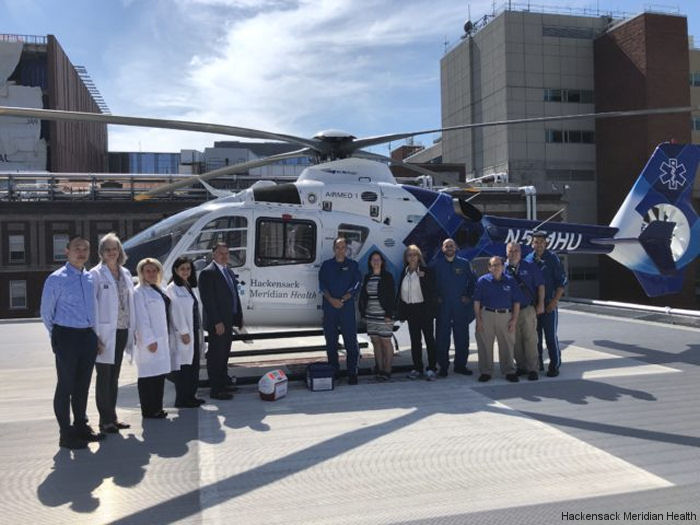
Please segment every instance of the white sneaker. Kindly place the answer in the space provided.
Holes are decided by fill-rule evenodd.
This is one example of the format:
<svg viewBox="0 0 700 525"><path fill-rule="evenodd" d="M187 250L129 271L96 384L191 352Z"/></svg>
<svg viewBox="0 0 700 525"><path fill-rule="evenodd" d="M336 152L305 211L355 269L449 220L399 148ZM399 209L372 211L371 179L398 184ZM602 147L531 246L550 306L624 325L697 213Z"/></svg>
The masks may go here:
<svg viewBox="0 0 700 525"><path fill-rule="evenodd" d="M436 374L434 371L430 370L428 370L426 374L426 380L429 381L435 381L436 379Z"/></svg>
<svg viewBox="0 0 700 525"><path fill-rule="evenodd" d="M407 375L407 378L411 380L415 380L419 378L420 378L421 374L420 372L414 369L415 370L411 370Z"/></svg>

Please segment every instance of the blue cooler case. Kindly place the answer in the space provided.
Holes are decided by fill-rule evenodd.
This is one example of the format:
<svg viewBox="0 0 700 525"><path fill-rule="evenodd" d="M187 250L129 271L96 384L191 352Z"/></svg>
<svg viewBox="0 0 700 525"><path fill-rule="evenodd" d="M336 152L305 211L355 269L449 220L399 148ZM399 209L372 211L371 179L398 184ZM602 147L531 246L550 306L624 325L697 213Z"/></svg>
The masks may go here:
<svg viewBox="0 0 700 525"><path fill-rule="evenodd" d="M335 377L335 369L327 363L323 362L316 362L307 366L306 371L306 380L307 388L312 391L329 391L334 389Z"/></svg>

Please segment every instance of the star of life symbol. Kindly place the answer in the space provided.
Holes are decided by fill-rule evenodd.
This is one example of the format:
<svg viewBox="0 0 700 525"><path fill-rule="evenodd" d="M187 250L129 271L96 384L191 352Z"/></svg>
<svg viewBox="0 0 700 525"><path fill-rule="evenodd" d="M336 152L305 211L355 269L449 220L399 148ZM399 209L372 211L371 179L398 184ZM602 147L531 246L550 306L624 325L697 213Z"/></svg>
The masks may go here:
<svg viewBox="0 0 700 525"><path fill-rule="evenodd" d="M676 190L680 187L684 186L686 182L686 177L684 176L686 172L685 166L681 163L679 164L676 158L672 158L660 165L662 173L660 177L661 182L671 190Z"/></svg>

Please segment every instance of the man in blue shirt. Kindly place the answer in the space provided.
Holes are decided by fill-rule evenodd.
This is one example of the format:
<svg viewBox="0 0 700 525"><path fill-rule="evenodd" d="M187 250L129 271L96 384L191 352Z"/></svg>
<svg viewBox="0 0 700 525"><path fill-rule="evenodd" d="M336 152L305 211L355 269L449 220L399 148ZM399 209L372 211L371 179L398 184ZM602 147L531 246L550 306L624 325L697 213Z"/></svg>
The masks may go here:
<svg viewBox="0 0 700 525"><path fill-rule="evenodd" d="M97 353L98 341L95 331L93 278L91 274L83 268L89 257L89 242L80 236L70 238L66 249L67 263L48 277L44 285L41 302L41 317L49 333L57 370L57 384L54 397L54 410L60 429L59 446L74 449L86 448L88 441L100 441L106 436L101 433L95 433L88 424L86 413L88 393ZM73 426L70 419L71 406L73 411Z"/></svg>
<svg viewBox="0 0 700 525"><path fill-rule="evenodd" d="M348 384L357 385L357 381L359 353L357 339L357 330L355 314L355 299L360 286L361 276L357 262L346 257L347 244L344 238L340 237L335 240L333 245L334 257L323 262L319 274L319 284L323 297L323 325L328 361L337 371L339 370L338 349L338 328L340 327L347 356Z"/></svg>
<svg viewBox="0 0 700 525"><path fill-rule="evenodd" d="M537 265L523 260L520 244L516 242L509 242L506 249L508 258L506 264L506 274L512 276L517 283L522 296L515 336L515 343L514 352L518 376L527 374L529 380L538 380L538 376L537 315L544 313L544 299L545 289L543 276Z"/></svg>
<svg viewBox="0 0 700 525"><path fill-rule="evenodd" d="M567 283L567 278L559 258L553 253L546 249L547 237L544 232L535 232L532 236L532 244L533 250L524 260L535 263L541 271L544 278L545 292L544 301L545 307L544 312L538 315L537 323L539 360L540 370L544 370L543 361L543 333L549 356L548 377L558 377L561 360L561 354L557 336L558 318L557 306Z"/></svg>
<svg viewBox="0 0 700 525"><path fill-rule="evenodd" d="M475 276L468 261L456 255L457 247L453 239L449 238L443 241L442 248L442 254L430 265L434 271L438 305L436 342L438 363L440 368L438 375L444 377L448 376L450 335L453 334L455 351L454 372L470 376L473 372L467 368L469 341L469 335L468 326L474 317L472 298L475 282Z"/></svg>
<svg viewBox="0 0 700 525"><path fill-rule="evenodd" d="M521 295L516 281L511 277L503 273L503 264L499 256L494 256L489 261L489 273L481 276L477 282L474 297L474 307L476 319L476 335L479 359L480 382L485 382L490 380L493 374L493 349L494 339L498 340L500 370L508 381L519 382L518 376L515 370L513 351L515 339L515 333L520 307Z"/></svg>

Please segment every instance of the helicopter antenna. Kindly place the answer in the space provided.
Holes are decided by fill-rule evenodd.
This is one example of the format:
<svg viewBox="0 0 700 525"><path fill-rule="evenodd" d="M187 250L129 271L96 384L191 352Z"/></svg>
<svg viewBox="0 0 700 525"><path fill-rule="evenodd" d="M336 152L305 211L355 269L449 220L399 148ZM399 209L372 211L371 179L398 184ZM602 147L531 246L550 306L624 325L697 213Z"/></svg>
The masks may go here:
<svg viewBox="0 0 700 525"><path fill-rule="evenodd" d="M553 219L553 218L562 213L565 209L566 208L562 208L556 212L533 228L533 232L536 231L542 226Z"/></svg>

